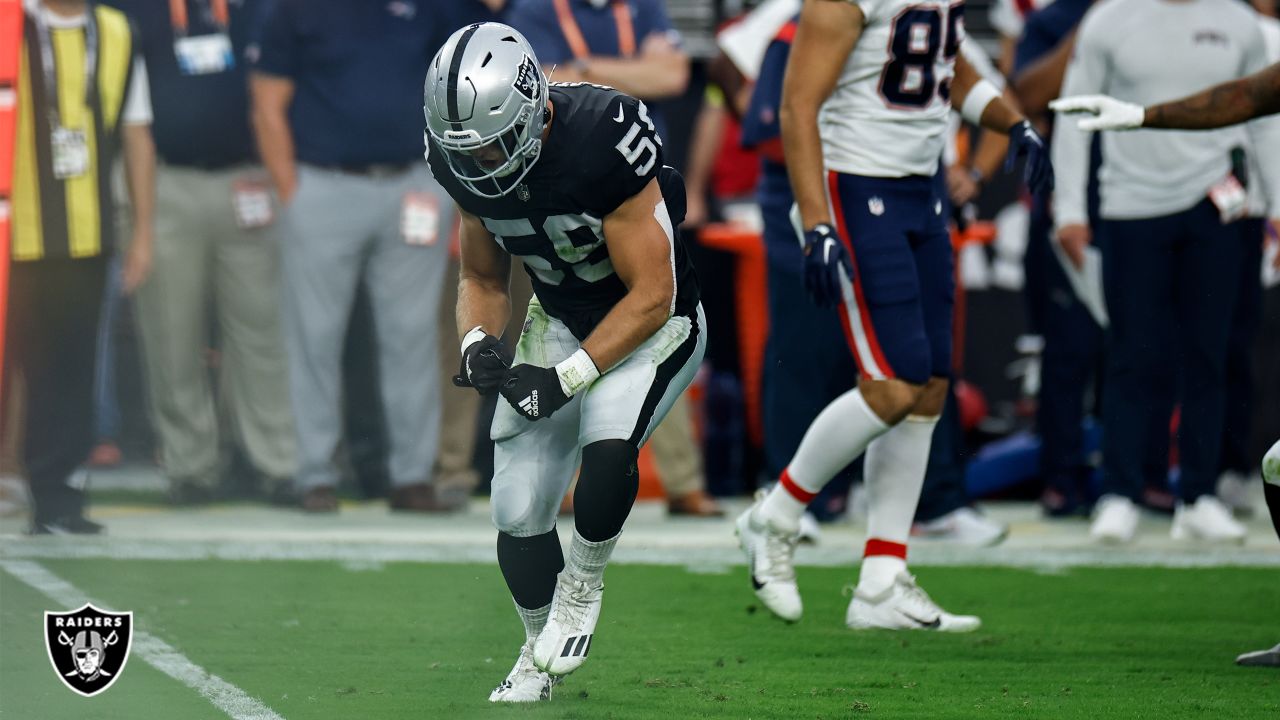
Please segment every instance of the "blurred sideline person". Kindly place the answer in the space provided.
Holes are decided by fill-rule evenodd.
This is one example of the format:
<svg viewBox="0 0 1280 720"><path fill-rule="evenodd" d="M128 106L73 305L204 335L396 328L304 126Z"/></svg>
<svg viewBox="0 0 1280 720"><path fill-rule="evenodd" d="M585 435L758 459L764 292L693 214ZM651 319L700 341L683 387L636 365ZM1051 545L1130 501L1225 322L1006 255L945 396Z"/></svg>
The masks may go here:
<svg viewBox="0 0 1280 720"><path fill-rule="evenodd" d="M1103 276L1109 318L1107 372L1104 388L1103 491L1090 532L1100 542L1127 542L1133 539L1139 519L1136 502L1142 490L1144 450L1153 440L1149 415L1164 393L1177 382L1176 368L1181 365L1180 495L1171 530L1174 539L1241 542L1247 532L1214 493L1219 468L1225 404L1225 366L1242 252L1238 220L1247 213L1247 197L1232 162L1233 149L1253 146L1272 209L1280 207L1280 124L1266 122L1212 132L1107 134L1103 138L1103 164L1100 172L1101 230L1106 254ZM1236 0L1206 0L1184 5L1148 0L1092 6L1077 33L1075 53L1064 82L1063 95L1113 92L1125 101L1150 102L1261 69L1266 63L1266 49L1256 13ZM1057 124L1052 152L1062 180L1055 201L1057 241L1075 266L1082 267L1084 249L1091 241L1084 200L1088 134L1097 121L1089 121L1086 129L1069 122ZM1181 351L1180 363L1171 363L1167 356L1171 345Z"/></svg>
<svg viewBox="0 0 1280 720"><path fill-rule="evenodd" d="M1096 117L1079 120L1080 128L1087 131L1129 130L1138 128L1200 130L1220 128L1280 113L1280 62L1246 77L1219 84L1187 97L1144 107L1135 103L1100 95L1065 97L1052 103L1050 107L1061 113L1090 113ZM1262 462L1265 495L1274 527L1280 536L1280 441L1267 452ZM1237 662L1243 665L1280 666L1280 644L1273 648L1242 655ZM1271 224L1274 232L1280 223L1272 217ZM1280 251L1273 261L1280 270Z"/></svg>
<svg viewBox="0 0 1280 720"><path fill-rule="evenodd" d="M997 66L1002 75L1009 77L1013 75L1017 42L1023 35L1026 22L1029 16L1040 9L1052 4L1055 0L993 0L988 9L988 20L999 36L999 54L997 58Z"/></svg>
<svg viewBox="0 0 1280 720"><path fill-rule="evenodd" d="M13 224L4 379L5 389L24 383L22 459L32 494L31 534L98 533L102 526L84 517L85 487L73 481L73 472L87 458L94 442L93 413L96 342L109 256L117 250L115 207L110 181L112 166L122 149L134 220L123 266L123 291L133 293L145 282L151 266L155 151L150 132L151 112L144 61L137 56L138 39L124 13L80 0L47 0L27 4L23 27L13 199Z"/></svg>
<svg viewBox="0 0 1280 720"><path fill-rule="evenodd" d="M690 72L688 56L679 46L663 0L511 0L505 20L525 36L542 64L545 74L556 82L586 82L609 86L638 99L650 102L679 96L687 86ZM649 113L659 137L666 138L665 120L659 108L650 106Z"/></svg>
<svg viewBox="0 0 1280 720"><path fill-rule="evenodd" d="M370 295L388 448L392 510L435 511L456 509L457 501L443 502L431 481L440 428L440 392L437 382L437 314L454 216L447 198L421 157L420 111L415 100L432 54L452 26L452 5L368 4L359 0L276 0L266 20L251 66L253 118L260 153L282 207L276 222L283 268L283 315L298 455L296 482L304 511L337 511L338 472L333 460L342 432L340 393L342 347L357 285L363 277Z"/></svg>
<svg viewBox="0 0 1280 720"><path fill-rule="evenodd" d="M257 0L232 5L225 0L176 0L170 4L138 0L110 0L141 27L140 50L146 62L155 118L153 126L158 156L154 272L136 298L151 410L161 465L170 482L171 499L179 505L206 503L222 491L221 401L216 403L205 356L211 340L208 320L216 317L221 379L218 395L230 405L225 414L234 423L233 435L270 496L283 501L291 495L295 461L295 440L279 311L279 263L277 246L269 233L274 217L269 183L257 162L249 121L244 53L265 2Z"/></svg>
<svg viewBox="0 0 1280 720"><path fill-rule="evenodd" d="M604 571L638 491L637 452L692 379L705 351L705 327L694 270L674 231L684 215L684 187L680 176L662 165L662 145L644 103L610 88L586 84L548 85L529 42L508 26L489 22L463 27L450 38L432 63L426 85L428 160L462 215L462 265L457 312L464 356L457 382L484 394L501 394L490 433L495 441L492 503L499 563L526 632L514 669L489 697L492 702L529 702L549 698L554 680L580 667L590 650L601 606ZM535 288L514 358L499 338L510 320L509 280L512 256L520 258ZM575 492L575 527L566 562L555 527L557 511L580 458L581 471Z"/></svg>
<svg viewBox="0 0 1280 720"><path fill-rule="evenodd" d="M738 519L737 529L758 598L777 615L793 622L803 614L792 562L799 518L805 506L836 473L866 450L865 472L869 502L867 541L857 587L844 619L848 628L926 629L959 632L977 629L979 618L949 614L932 601L906 570L906 545L921 491L934 428L942 411L952 366L953 257L940 183L936 183L953 93L965 119L1010 136L1010 157L1027 156L1026 178L1033 191L1042 192L1053 184L1043 141L991 84L981 79L959 51L964 37L959 13L941 1L908 6L906 0L808 0L803 7L784 82L780 113L787 166L805 246L804 285L817 305L837 307L860 372L859 387L837 398L814 420L778 483Z"/></svg>
<svg viewBox="0 0 1280 720"><path fill-rule="evenodd" d="M1036 431L1041 441L1039 469L1044 485L1040 498L1041 507L1048 517L1068 517L1087 513L1092 504L1091 478L1094 471L1085 452L1084 422L1089 408L1096 415L1104 346L1104 330L1078 294L1052 244L1053 217L1051 197L1032 197L1027 233L1025 297L1029 314L1030 331L1043 339L1036 411ZM1016 48L1012 84L1025 111L1034 120L1049 139L1054 125L1046 103L1058 95L1074 41L1074 30L1094 0L1059 0L1029 15ZM1096 165L1100 157L1094 146L1090 160L1087 206L1090 226L1097 225ZM1161 445L1162 454L1167 458L1167 449ZM1167 414L1160 421L1167 424Z"/></svg>

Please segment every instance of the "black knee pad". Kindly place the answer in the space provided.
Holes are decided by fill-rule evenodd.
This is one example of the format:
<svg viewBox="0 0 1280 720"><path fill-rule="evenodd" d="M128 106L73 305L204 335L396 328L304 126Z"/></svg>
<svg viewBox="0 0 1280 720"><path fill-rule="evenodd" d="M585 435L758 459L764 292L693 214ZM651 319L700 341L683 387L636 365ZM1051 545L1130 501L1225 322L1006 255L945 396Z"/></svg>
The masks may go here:
<svg viewBox="0 0 1280 720"><path fill-rule="evenodd" d="M625 440L604 440L587 445L583 450L581 471L574 497L575 526L579 534L588 541L599 542L612 538L620 532L638 492L639 478L637 465L638 449Z"/></svg>
<svg viewBox="0 0 1280 720"><path fill-rule="evenodd" d="M583 447L581 469L584 475L588 473L619 477L628 475L636 476L636 466L638 455L638 449L626 440L601 440Z"/></svg>

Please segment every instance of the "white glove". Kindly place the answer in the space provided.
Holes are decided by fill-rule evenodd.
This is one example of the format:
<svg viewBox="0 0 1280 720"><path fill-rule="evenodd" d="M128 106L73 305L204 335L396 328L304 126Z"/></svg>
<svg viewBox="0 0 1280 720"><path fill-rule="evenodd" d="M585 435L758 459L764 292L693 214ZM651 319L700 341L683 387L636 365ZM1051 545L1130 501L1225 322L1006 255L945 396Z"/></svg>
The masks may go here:
<svg viewBox="0 0 1280 720"><path fill-rule="evenodd" d="M1082 119L1078 123L1079 129L1086 131L1117 130L1127 130L1142 127L1145 116L1145 110L1142 106L1122 101L1103 95L1089 95L1056 99L1050 102L1049 107L1056 112L1067 114L1080 113L1090 113L1095 117Z"/></svg>

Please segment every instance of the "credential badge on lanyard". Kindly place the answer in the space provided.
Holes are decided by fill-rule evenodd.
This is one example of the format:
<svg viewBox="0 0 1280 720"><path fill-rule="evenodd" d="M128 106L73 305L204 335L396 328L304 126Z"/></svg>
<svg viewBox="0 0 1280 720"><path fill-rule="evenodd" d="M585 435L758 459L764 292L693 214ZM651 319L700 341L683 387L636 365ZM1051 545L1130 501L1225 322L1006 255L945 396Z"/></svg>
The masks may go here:
<svg viewBox="0 0 1280 720"><path fill-rule="evenodd" d="M185 75L202 75L223 72L233 68L235 64L234 53L228 32L229 20L228 0L193 0L199 14L217 29L212 33L193 36L189 35L189 19L186 0L170 0L170 13L174 39L174 52L180 72Z"/></svg>
<svg viewBox="0 0 1280 720"><path fill-rule="evenodd" d="M90 156L85 128L67 128L62 121L57 80L58 75L52 34L42 7L33 14L38 35L46 101L46 114L49 127L53 174L56 179L65 180L85 175L90 170ZM91 4L86 11L84 31L85 35L84 101L87 111L81 116L92 122L92 99L95 94L98 47L98 30L94 8Z"/></svg>

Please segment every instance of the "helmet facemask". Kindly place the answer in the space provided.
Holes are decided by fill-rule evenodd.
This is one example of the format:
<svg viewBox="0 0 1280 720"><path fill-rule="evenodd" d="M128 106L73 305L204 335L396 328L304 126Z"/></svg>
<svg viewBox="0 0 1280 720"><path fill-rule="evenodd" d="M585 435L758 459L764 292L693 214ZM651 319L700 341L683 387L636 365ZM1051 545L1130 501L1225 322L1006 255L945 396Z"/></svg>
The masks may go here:
<svg viewBox="0 0 1280 720"><path fill-rule="evenodd" d="M538 136L531 137L531 125L529 121L534 112L531 102L530 107L523 109L515 125L492 137L482 138L474 131L446 131L443 137L432 136L446 158L450 169L458 180L472 192L487 198L501 197L514 189L531 169L540 152L542 123L537 123L539 130Z"/></svg>

